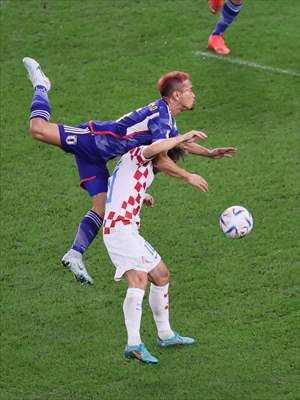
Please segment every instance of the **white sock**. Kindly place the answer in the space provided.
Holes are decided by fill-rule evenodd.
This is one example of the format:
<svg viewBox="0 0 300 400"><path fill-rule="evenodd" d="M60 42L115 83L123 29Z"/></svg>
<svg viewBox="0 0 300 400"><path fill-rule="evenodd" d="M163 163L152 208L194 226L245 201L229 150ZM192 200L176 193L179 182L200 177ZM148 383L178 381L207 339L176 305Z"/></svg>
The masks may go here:
<svg viewBox="0 0 300 400"><path fill-rule="evenodd" d="M128 337L128 345L138 345L141 343L140 330L142 311L142 304L145 291L141 289L137 288L128 288L125 299L123 305L123 309L125 321Z"/></svg>
<svg viewBox="0 0 300 400"><path fill-rule="evenodd" d="M168 339L175 335L171 328L169 322L169 308L168 293L169 283L164 286L157 286L151 283L149 297L149 303L151 307L153 314L154 319L157 327L158 337L163 340Z"/></svg>

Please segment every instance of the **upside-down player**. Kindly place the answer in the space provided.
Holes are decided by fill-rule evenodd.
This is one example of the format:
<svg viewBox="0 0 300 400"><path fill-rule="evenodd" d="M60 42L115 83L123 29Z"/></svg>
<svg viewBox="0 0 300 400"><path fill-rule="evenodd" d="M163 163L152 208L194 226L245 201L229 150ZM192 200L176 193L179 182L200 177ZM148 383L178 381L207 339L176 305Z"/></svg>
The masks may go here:
<svg viewBox="0 0 300 400"><path fill-rule="evenodd" d="M184 72L174 71L162 76L158 82L158 87L162 97L146 106L131 112L114 121L90 121L74 127L49 122L51 111L48 95L51 85L49 80L42 71L40 66L34 59L26 57L23 62L34 88L34 92L31 106L30 127L33 138L43 142L61 147L64 151L72 153L75 157L80 177L80 184L88 192L92 199L92 209L88 211L81 221L71 248L64 256L62 260L63 264L69 268L81 283L93 283L92 279L88 273L83 262L83 254L97 235L102 225L105 207L108 176L107 161L117 156L123 155L131 148L142 145L150 144L157 140L179 135L176 125L175 116L184 111L192 109L195 103L195 97L189 75ZM195 143L188 143L187 150L192 153L213 158L231 155L237 150L232 147L218 148L210 150ZM182 177L182 170L177 168L176 164L167 156L161 156L159 169L170 175ZM202 177L191 174L185 174L186 180L206 192L208 184ZM205 133L199 132L202 139L206 138Z"/></svg>

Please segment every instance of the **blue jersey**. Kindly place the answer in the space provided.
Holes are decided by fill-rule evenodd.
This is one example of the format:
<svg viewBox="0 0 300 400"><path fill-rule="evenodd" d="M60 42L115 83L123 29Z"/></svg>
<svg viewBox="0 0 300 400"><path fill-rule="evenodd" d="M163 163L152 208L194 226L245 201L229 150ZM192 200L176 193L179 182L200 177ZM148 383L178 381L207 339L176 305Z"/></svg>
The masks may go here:
<svg viewBox="0 0 300 400"><path fill-rule="evenodd" d="M117 156L120 156L128 152L131 148L143 145L148 145L157 140L177 136L179 133L176 126L176 121L172 116L168 104L162 99L158 99L150 104L127 114L114 121L90 121L79 125L76 127L84 129L88 128L94 137L96 147L99 149L99 158L105 162Z"/></svg>

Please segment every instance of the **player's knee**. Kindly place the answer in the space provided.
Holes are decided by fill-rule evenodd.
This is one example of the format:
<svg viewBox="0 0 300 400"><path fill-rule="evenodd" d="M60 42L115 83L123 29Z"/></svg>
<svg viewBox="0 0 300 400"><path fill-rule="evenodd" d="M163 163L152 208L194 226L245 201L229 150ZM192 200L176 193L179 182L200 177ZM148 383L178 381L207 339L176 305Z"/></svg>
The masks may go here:
<svg viewBox="0 0 300 400"><path fill-rule="evenodd" d="M40 118L35 118L30 121L30 129L33 139L39 140L43 140L44 135L45 121Z"/></svg>
<svg viewBox="0 0 300 400"><path fill-rule="evenodd" d="M169 283L170 279L170 274L169 270L166 270L163 275L161 280L162 280L161 286L163 286Z"/></svg>
<svg viewBox="0 0 300 400"><path fill-rule="evenodd" d="M133 288L137 288L145 290L146 286L147 288L148 278L147 280L148 277L146 272L144 272L133 270L128 270L124 275L124 277L127 281L129 287Z"/></svg>
<svg viewBox="0 0 300 400"><path fill-rule="evenodd" d="M170 273L168 269L166 267L156 278L154 284L158 286L164 286L169 283L170 279Z"/></svg>
<svg viewBox="0 0 300 400"><path fill-rule="evenodd" d="M137 288L145 289L147 286L148 281L147 277L148 276L144 274L140 275L142 274L137 274L136 277L135 284Z"/></svg>
<svg viewBox="0 0 300 400"><path fill-rule="evenodd" d="M137 288L144 289L147 287L148 280L147 279L147 274L136 272L132 278L131 277L131 282L132 286Z"/></svg>

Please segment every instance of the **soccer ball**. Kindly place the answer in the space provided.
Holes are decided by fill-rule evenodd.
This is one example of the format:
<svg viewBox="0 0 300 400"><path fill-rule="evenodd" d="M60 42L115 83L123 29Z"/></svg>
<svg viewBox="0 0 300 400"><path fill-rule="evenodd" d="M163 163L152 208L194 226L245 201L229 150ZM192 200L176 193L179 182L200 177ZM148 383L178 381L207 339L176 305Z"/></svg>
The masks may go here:
<svg viewBox="0 0 300 400"><path fill-rule="evenodd" d="M219 220L221 228L223 232L227 237L236 239L238 238L242 238L248 235L251 231L253 227L253 219L251 214L246 208L239 206L231 206L224 211L221 215Z"/></svg>

